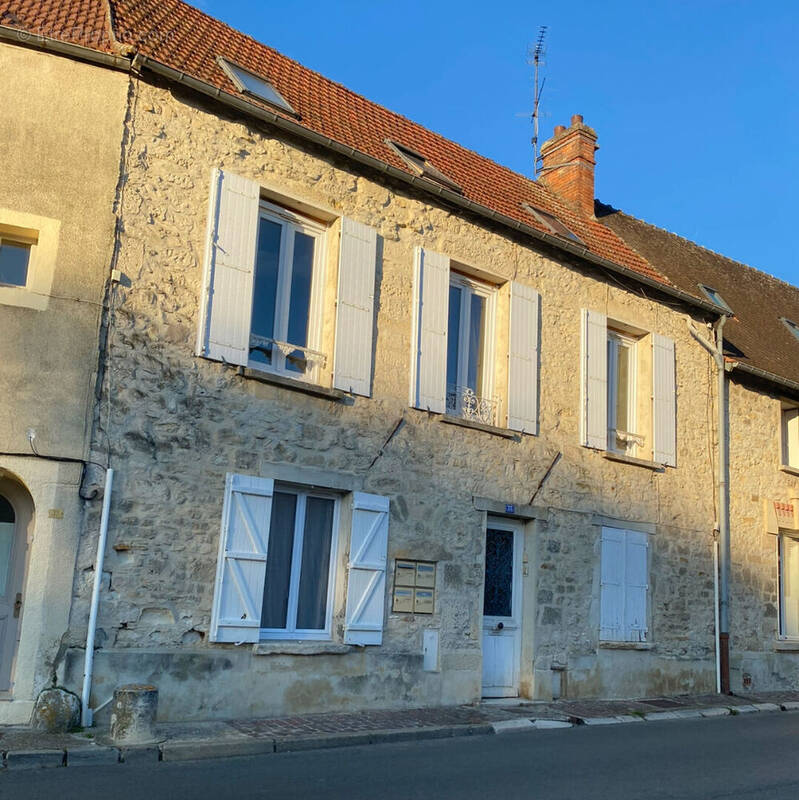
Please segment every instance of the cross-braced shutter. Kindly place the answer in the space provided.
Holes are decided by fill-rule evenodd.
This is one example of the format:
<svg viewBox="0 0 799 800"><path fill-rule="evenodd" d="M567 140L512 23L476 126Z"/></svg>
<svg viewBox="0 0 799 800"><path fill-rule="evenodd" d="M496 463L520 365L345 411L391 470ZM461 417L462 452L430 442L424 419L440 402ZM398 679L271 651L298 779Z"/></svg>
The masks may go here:
<svg viewBox="0 0 799 800"><path fill-rule="evenodd" d="M270 479L230 474L227 479L210 636L211 641L226 642L257 642L259 637L274 481Z"/></svg>
<svg viewBox="0 0 799 800"><path fill-rule="evenodd" d="M602 450L607 449L608 422L607 403L607 331L606 315L583 308L582 315L582 424L582 445Z"/></svg>
<svg viewBox="0 0 799 800"><path fill-rule="evenodd" d="M415 253L414 278L414 297L411 356L411 379L410 406L444 414L446 398L446 368L449 284L449 260L447 256L417 247Z"/></svg>
<svg viewBox="0 0 799 800"><path fill-rule="evenodd" d="M538 397L539 325L540 294L534 289L516 282L512 282L510 288L509 374L508 397L508 428L533 434L537 433Z"/></svg>
<svg viewBox="0 0 799 800"><path fill-rule="evenodd" d="M199 352L209 358L245 366L248 360L255 260L259 212L259 186L256 182L215 168L212 173L205 259L205 291L199 341Z"/></svg>
<svg viewBox="0 0 799 800"><path fill-rule="evenodd" d="M654 430L653 461L676 467L676 392L675 369L675 347L672 339L656 334L652 334L653 356L653 408Z"/></svg>
<svg viewBox="0 0 799 800"><path fill-rule="evenodd" d="M647 552L648 544L648 538L646 534L638 531L626 531L625 556L625 577L624 638L628 641L646 641L647 627L648 562Z"/></svg>
<svg viewBox="0 0 799 800"><path fill-rule="evenodd" d="M386 579L386 566L388 535L389 501L388 497L357 492L353 493L353 504L345 630L345 643L365 645L380 645L382 641Z"/></svg>
<svg viewBox="0 0 799 800"><path fill-rule="evenodd" d="M617 641L623 639L624 627L624 581L625 559L625 531L611 528L603 528L601 540L600 573L600 640Z"/></svg>
<svg viewBox="0 0 799 800"><path fill-rule="evenodd" d="M373 313L377 243L377 234L374 228L344 217L341 228L336 321L334 372L334 388L365 396L370 396L373 336Z"/></svg>

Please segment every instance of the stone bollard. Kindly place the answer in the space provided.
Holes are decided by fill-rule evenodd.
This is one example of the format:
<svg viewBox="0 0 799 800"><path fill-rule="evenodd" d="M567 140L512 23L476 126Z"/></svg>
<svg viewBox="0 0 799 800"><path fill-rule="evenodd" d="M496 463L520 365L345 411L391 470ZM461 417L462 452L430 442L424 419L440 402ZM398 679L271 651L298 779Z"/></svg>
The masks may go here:
<svg viewBox="0 0 799 800"><path fill-rule="evenodd" d="M51 733L65 733L80 726L80 700L74 693L58 688L51 688L41 692L35 703L31 719L31 727Z"/></svg>
<svg viewBox="0 0 799 800"><path fill-rule="evenodd" d="M118 687L114 692L110 726L111 739L118 745L136 745L150 743L156 740L155 722L158 700L158 691L155 686L134 684Z"/></svg>

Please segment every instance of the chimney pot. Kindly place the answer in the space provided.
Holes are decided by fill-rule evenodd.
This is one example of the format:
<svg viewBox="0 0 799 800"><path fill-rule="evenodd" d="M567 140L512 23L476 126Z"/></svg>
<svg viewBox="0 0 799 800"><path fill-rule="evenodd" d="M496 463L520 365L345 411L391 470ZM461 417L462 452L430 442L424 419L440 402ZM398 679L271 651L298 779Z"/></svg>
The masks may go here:
<svg viewBox="0 0 799 800"><path fill-rule="evenodd" d="M596 142L596 133L583 123L583 115L576 114L571 117L571 127L567 129L561 125L555 127L553 137L541 145L541 161L543 170L539 180L548 186L582 214L592 218L594 211L594 177Z"/></svg>

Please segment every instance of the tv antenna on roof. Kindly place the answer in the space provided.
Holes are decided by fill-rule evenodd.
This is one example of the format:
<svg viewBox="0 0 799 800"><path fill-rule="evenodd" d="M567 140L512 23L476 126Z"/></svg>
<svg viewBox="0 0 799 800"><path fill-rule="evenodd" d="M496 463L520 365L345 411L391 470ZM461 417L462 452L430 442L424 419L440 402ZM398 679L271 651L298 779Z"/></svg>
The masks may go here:
<svg viewBox="0 0 799 800"><path fill-rule="evenodd" d="M545 40L548 26L542 25L539 29L536 41L533 46L528 47L528 64L532 64L534 69L534 102L532 115L533 135L531 141L534 153L533 178L537 177L538 169L539 113L540 100L545 84L546 78L539 82L540 70L544 63L545 49Z"/></svg>

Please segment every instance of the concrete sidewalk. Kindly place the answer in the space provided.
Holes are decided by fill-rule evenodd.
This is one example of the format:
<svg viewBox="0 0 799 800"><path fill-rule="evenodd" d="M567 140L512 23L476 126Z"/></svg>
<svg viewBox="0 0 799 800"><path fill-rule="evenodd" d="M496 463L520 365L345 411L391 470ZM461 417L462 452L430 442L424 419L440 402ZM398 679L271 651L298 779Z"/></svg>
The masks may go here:
<svg viewBox="0 0 799 800"><path fill-rule="evenodd" d="M148 746L121 748L114 746L103 728L61 735L46 734L19 726L0 727L0 750L3 769L16 769L117 763L152 767L161 761L196 760L435 738L497 734L520 730L546 730L583 725L604 725L676 719L724 716L745 713L791 711L799 710L799 691L741 696L704 695L649 698L637 700L529 702L517 700L487 701L475 706L320 714L276 718L163 724L158 727L159 741Z"/></svg>

